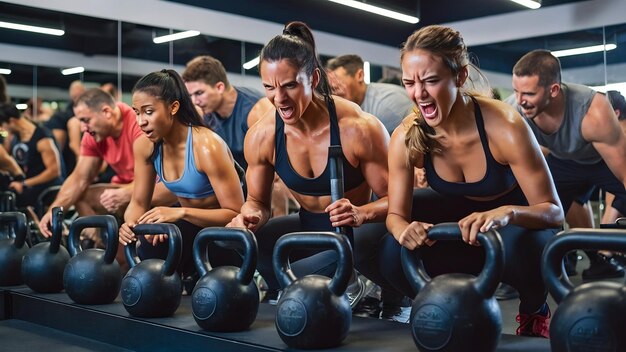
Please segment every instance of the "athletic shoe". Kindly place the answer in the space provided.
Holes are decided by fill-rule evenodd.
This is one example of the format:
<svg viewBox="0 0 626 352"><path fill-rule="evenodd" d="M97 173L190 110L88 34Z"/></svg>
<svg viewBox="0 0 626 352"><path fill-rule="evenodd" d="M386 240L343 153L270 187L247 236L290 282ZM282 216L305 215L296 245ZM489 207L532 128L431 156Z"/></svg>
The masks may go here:
<svg viewBox="0 0 626 352"><path fill-rule="evenodd" d="M364 296L366 292L366 288L365 283L361 277L361 276L355 273L352 280L349 284L345 294L347 295L350 305L351 309L355 310L355 308L359 302Z"/></svg>
<svg viewBox="0 0 626 352"><path fill-rule="evenodd" d="M413 302L407 297L403 297L400 302L393 303L383 300L383 305L381 313L381 319L399 322L404 323L409 323L410 319L411 307Z"/></svg>
<svg viewBox="0 0 626 352"><path fill-rule="evenodd" d="M599 280L611 278L619 278L624 277L624 270L613 257L609 258L599 253L598 252L596 260L590 260L590 265L588 269L583 270L582 275L582 279L585 281L595 280Z"/></svg>
<svg viewBox="0 0 626 352"><path fill-rule="evenodd" d="M549 307L546 302L538 313L530 314L517 314L516 320L520 325L516 331L516 335L521 336L540 337L549 338L549 322L551 315Z"/></svg>
<svg viewBox="0 0 626 352"><path fill-rule="evenodd" d="M515 288L509 285L501 282L496 290L494 295L497 300L506 300L515 299L519 297L519 294Z"/></svg>

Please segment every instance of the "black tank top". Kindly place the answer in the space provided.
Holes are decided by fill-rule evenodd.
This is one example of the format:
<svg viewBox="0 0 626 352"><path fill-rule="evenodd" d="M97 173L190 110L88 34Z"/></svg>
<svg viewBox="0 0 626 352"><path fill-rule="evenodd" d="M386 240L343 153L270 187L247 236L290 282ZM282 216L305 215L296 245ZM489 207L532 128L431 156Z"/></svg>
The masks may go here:
<svg viewBox="0 0 626 352"><path fill-rule="evenodd" d="M275 170L281 179L288 188L300 194L306 195L319 196L330 195L330 167L328 162L322 174L315 178L309 178L299 175L293 168L289 160L286 148L286 138L284 132L284 123L276 111L275 142L276 157L275 162ZM365 179L360 169L351 165L346 159L343 153L344 185L346 191L353 189L362 184ZM330 145L341 145L339 127L334 103L332 99L328 99L327 103L330 119Z"/></svg>
<svg viewBox="0 0 626 352"><path fill-rule="evenodd" d="M37 145L40 140L46 138L53 138L50 131L44 127L35 124L36 127L29 141L24 142L20 140L17 133L11 144L11 153L13 157L25 173L26 178L30 178L38 175L45 170L45 165L42 160L41 155L37 149Z"/></svg>
<svg viewBox="0 0 626 352"><path fill-rule="evenodd" d="M517 182L510 166L501 164L496 161L490 151L487 136L485 131L483 117L478 103L474 97L471 97L475 107L475 119L486 161L486 172L484 177L480 181L468 183L469 182L449 182L439 177L432 163L430 154L426 154L424 160L425 171L429 186L438 192L447 195L455 196L488 197L498 195L503 193L512 189Z"/></svg>

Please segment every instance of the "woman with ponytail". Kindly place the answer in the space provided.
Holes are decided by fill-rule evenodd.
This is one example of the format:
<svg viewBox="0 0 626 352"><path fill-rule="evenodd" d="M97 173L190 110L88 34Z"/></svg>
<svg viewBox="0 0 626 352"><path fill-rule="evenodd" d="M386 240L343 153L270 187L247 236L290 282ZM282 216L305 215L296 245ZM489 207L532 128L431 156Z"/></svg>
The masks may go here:
<svg viewBox="0 0 626 352"><path fill-rule="evenodd" d="M275 242L284 234L297 231L333 231L335 227L348 227L348 236L353 243L356 268L375 282L383 277L372 270L378 270L374 260L379 241L386 232L384 224L387 208L387 152L389 136L381 122L372 116L363 112L357 105L339 97L331 95L325 71L317 56L314 39L310 29L302 22L291 22L286 25L282 34L269 41L262 50L260 56L260 73L267 97L274 107L249 130L244 143L244 152L248 166L246 175L248 195L239 215L232 220L229 226L248 228L255 232L259 246L258 270L265 279L272 293L279 289L272 267L272 253ZM302 251L291 256L293 270L297 276L314 273L330 276L334 274L336 259L335 251L322 252ZM275 171L301 206L299 213L270 219L270 206L273 178ZM342 146L345 194L343 199L331 202L328 148L331 144ZM353 281L349 294L353 306L362 297L363 288L359 281ZM379 199L370 203L373 191Z"/></svg>
<svg viewBox="0 0 626 352"><path fill-rule="evenodd" d="M151 223L177 223L183 236L183 256L179 270L188 275L194 271L191 250L195 236L202 228L210 226L223 226L236 214L243 203L242 176L225 142L216 134L204 125L201 117L192 102L181 77L173 70L163 70L143 76L133 87L132 107L136 114L138 124L144 134L134 148L135 168L135 184L132 199L124 215L125 222L120 229L119 240L125 246L136 240L132 230L136 224ZM139 258L164 258L168 255L165 235L138 237L142 244L138 249ZM155 188L157 176L165 187L177 197L180 207L155 207L150 210L150 201ZM208 252L213 266L236 265L241 262L236 252L212 246Z"/></svg>
<svg viewBox="0 0 626 352"><path fill-rule="evenodd" d="M383 241L381 267L387 279L409 297L415 295L403 273L400 263L400 246L410 249L426 246L422 252L425 268L432 277L449 271L476 274L481 271L484 260L483 248L477 247L476 233L498 228L504 242L506 263L503 281L515 287L520 294L518 335L548 337L548 320L550 313L546 303L547 292L541 277L540 260L544 245L563 224L563 211L547 166L538 144L521 116L506 104L490 98L488 86L479 88L482 75L469 61L466 47L459 32L445 26L427 26L416 31L409 37L401 51L402 76L405 89L416 105L415 113L407 117L392 135L389 154L389 212L386 223L390 233ZM435 243L428 238L428 229L440 222L458 222L464 243L445 241ZM413 167L425 167L429 189L413 189Z"/></svg>

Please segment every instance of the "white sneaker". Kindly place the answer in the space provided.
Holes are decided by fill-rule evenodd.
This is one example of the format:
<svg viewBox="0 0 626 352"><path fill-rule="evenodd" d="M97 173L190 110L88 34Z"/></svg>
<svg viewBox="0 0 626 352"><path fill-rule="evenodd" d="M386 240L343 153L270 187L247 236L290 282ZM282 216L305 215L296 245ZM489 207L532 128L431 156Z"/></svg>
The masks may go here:
<svg viewBox="0 0 626 352"><path fill-rule="evenodd" d="M358 303L364 296L366 292L366 287L364 282L362 278L358 275L354 275L355 278L356 279L349 284L345 294L347 295L350 305L353 310Z"/></svg>

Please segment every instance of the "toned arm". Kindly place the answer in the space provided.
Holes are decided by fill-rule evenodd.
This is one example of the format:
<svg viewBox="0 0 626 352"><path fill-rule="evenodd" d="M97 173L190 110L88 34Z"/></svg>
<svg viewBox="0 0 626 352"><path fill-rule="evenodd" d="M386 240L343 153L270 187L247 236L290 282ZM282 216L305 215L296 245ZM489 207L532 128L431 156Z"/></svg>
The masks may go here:
<svg viewBox="0 0 626 352"><path fill-rule="evenodd" d="M591 142L616 177L626 186L626 136L622 130L614 111L607 99L600 94L596 94L588 111L582 122L582 135L587 141Z"/></svg>
<svg viewBox="0 0 626 352"><path fill-rule="evenodd" d="M37 149L40 154L45 167L44 171L33 177L25 180L25 184L28 186L33 186L49 182L61 176L61 161L59 152L52 138L43 138L37 142Z"/></svg>

